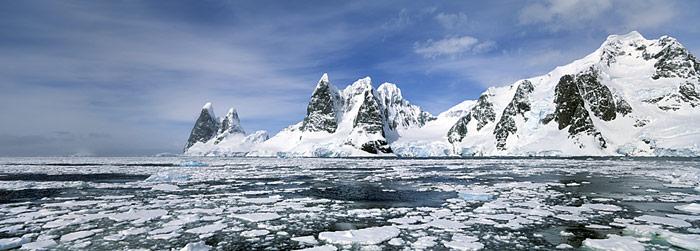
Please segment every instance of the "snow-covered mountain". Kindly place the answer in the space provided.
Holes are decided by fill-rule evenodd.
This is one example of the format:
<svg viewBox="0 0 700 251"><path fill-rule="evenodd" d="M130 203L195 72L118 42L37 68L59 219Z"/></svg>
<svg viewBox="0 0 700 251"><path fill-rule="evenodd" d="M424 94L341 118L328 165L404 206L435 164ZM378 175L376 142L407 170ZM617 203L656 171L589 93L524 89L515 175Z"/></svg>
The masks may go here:
<svg viewBox="0 0 700 251"><path fill-rule="evenodd" d="M392 155L418 157L440 156L607 155L656 156L700 155L700 130L695 124L700 121L700 62L674 38L666 36L649 41L636 32L623 35L611 35L597 50L583 58L557 68L545 75L517 81L509 86L489 88L475 100L467 100L436 116L431 115L403 98L400 90L393 84L385 83L374 89L370 77L361 79L341 90L331 84L326 73L319 81L311 97L304 120L287 128L268 140L250 147L249 156L341 156ZM226 145L229 136L216 140L223 131L217 127L224 124L215 119L210 107L205 105L188 142L188 153L193 153L198 141L210 147L208 153L225 153L224 149L215 145Z"/></svg>
<svg viewBox="0 0 700 251"><path fill-rule="evenodd" d="M184 154L197 156L210 155L218 156L237 155L243 155L250 151L252 147L268 139L269 137L266 131L257 131L252 134L247 135L241 124L236 109L230 108L224 118L217 118L211 103L206 103L203 107L197 120L196 121L184 150Z"/></svg>
<svg viewBox="0 0 700 251"><path fill-rule="evenodd" d="M249 155L254 156L321 156L325 157L354 156L381 154L385 155L394 153L390 144L400 138L402 131L412 128L418 128L435 119L431 114L412 104L403 98L401 92L394 84L384 83L375 90L369 77L363 78L358 80L341 91L329 82L328 75L324 73L312 94L307 109L307 115L304 120L283 130L267 141L257 146Z"/></svg>

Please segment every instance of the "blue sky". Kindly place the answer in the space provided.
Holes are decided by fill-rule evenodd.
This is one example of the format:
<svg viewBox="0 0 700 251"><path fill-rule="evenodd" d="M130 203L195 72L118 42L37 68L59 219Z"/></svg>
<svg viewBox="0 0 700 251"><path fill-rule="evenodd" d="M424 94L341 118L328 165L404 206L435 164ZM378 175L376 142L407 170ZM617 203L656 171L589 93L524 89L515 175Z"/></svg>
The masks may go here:
<svg viewBox="0 0 700 251"><path fill-rule="evenodd" d="M0 156L65 155L69 154L112 155L147 155L162 152L180 152L201 106L211 100L219 116L229 107L237 107L246 131L267 130L273 133L302 119L310 93L323 72L327 72L335 85L343 87L364 76L371 76L376 87L383 82L396 83L410 101L436 114L466 99L474 99L489 86L505 85L517 79L544 74L555 67L582 57L596 49L608 35L638 30L648 39L667 34L677 38L696 55L700 50L699 1L594 0L537 1L224 1L203 0L199 1L4 1L0 8Z"/></svg>

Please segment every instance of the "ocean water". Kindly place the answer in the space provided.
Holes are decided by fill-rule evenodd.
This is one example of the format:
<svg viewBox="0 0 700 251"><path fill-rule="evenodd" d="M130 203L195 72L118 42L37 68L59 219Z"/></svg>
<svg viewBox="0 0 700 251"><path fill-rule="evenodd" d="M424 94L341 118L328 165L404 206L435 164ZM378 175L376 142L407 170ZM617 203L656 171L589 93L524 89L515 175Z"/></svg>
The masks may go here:
<svg viewBox="0 0 700 251"><path fill-rule="evenodd" d="M585 247L596 248L620 245L635 250L694 249L700 245L700 163L697 159L631 158L521 159L308 159L243 158L0 158L0 248L40 248L64 250L116 250L135 249L166 250L197 246L220 250L288 250L310 248L321 250L351 249L358 250L536 250L548 250Z"/></svg>

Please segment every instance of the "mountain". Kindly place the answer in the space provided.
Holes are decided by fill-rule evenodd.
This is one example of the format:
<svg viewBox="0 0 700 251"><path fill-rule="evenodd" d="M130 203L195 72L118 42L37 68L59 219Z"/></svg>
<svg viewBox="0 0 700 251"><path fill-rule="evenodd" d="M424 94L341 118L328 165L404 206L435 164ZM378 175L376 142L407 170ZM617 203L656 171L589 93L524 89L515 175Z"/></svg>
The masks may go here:
<svg viewBox="0 0 700 251"><path fill-rule="evenodd" d="M203 107L198 118L195 123L185 147L184 152L185 155L205 156L206 155L220 156L235 155L243 155L250 151L253 146L268 139L269 137L266 131L258 131L248 136L241 125L237 110L231 107L224 118L217 118L211 103L206 103Z"/></svg>
<svg viewBox="0 0 700 251"><path fill-rule="evenodd" d="M489 88L475 100L467 100L436 116L432 115L406 100L396 85L387 82L375 89L369 77L360 79L341 90L332 85L326 73L321 77L310 97L305 118L298 123L290 126L264 142L249 145L248 156L305 156L328 157L353 156L393 156L416 157L453 156L564 156L600 155L657 156L700 156L700 130L695 124L700 118L700 61L675 39L666 35L649 41L636 31L623 35L612 35L594 52L569 64L558 67L545 75L519 80L507 86ZM215 119L210 105L201 111L188 142L191 150L200 142L209 142L222 134L224 124ZM207 153L226 153L222 147Z"/></svg>
<svg viewBox="0 0 700 251"><path fill-rule="evenodd" d="M311 96L307 109L307 114L304 120L283 130L267 141L255 147L249 156L314 156L325 157L386 155L391 155L393 151L390 144L401 137L401 132L407 129L423 127L428 121L435 120L434 116L404 99L400 91L394 84L384 83L375 89L372 84L372 80L368 77L357 80L352 84L341 90L330 83L328 75L324 74L318 82Z"/></svg>

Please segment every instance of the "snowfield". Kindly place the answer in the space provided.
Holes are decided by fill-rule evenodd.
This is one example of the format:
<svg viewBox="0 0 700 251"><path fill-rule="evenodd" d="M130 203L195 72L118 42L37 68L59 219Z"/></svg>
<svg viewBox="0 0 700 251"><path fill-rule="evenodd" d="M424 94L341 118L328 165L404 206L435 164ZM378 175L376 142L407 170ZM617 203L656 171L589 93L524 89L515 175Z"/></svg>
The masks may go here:
<svg viewBox="0 0 700 251"><path fill-rule="evenodd" d="M164 250L245 250L272 249L343 250L347 249L378 250L536 250L584 248L594 250L700 250L700 162L696 159L650 158L540 159L345 159L209 158L161 157L157 158L0 158L0 250L19 248L27 250L114 250L137 249Z"/></svg>

